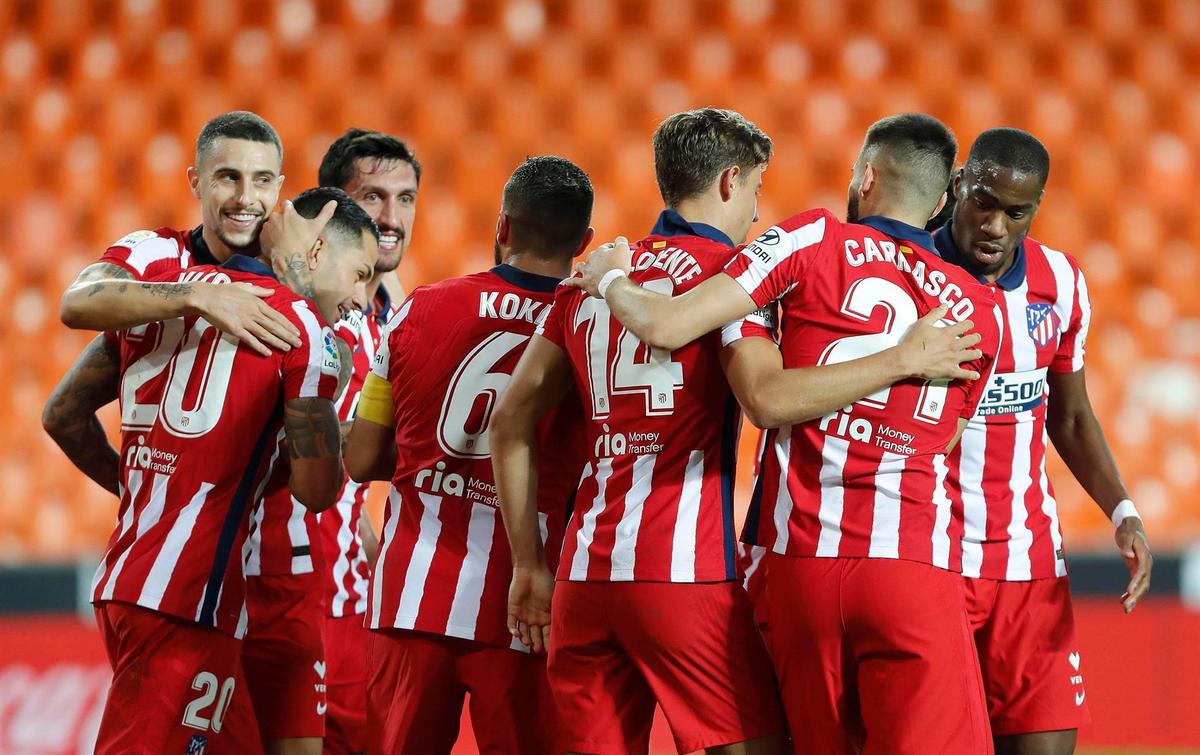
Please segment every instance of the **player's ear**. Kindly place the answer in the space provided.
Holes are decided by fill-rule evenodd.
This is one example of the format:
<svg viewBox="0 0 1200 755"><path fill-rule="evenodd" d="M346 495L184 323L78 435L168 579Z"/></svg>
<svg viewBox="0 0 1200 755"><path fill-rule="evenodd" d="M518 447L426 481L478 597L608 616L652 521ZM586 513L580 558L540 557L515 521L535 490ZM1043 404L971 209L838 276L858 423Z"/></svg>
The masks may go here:
<svg viewBox="0 0 1200 755"><path fill-rule="evenodd" d="M954 196L957 197L964 178L964 172L965 168L961 167L954 173L951 184L951 190Z"/></svg>
<svg viewBox="0 0 1200 755"><path fill-rule="evenodd" d="M585 232L579 246L572 256L574 257L578 257L586 251L594 238L594 227L589 226Z"/></svg>
<svg viewBox="0 0 1200 755"><path fill-rule="evenodd" d="M863 169L863 175L858 192L860 197L866 197L873 189L878 179L878 175L872 163L866 162Z"/></svg>
<svg viewBox="0 0 1200 755"><path fill-rule="evenodd" d="M930 215L929 219L936 217L942 210L945 206L948 200L948 196L946 192L943 192L940 197L938 203Z"/></svg>
<svg viewBox="0 0 1200 755"><path fill-rule="evenodd" d="M187 170L187 177L191 193L194 198L198 199L200 198L198 188L200 177L199 171L194 166L190 166Z"/></svg>
<svg viewBox="0 0 1200 755"><path fill-rule="evenodd" d="M722 171L719 177L719 189L722 202L727 202L731 199L735 189L734 185L741 173L740 166L734 165Z"/></svg>
<svg viewBox="0 0 1200 755"><path fill-rule="evenodd" d="M315 271L322 261L326 253L326 242L324 236L318 236L317 240L308 252L307 257L308 267L310 271Z"/></svg>
<svg viewBox="0 0 1200 755"><path fill-rule="evenodd" d="M498 244L503 245L508 245L511 232L511 222L509 217L505 212L501 211L498 216L496 226L495 239Z"/></svg>

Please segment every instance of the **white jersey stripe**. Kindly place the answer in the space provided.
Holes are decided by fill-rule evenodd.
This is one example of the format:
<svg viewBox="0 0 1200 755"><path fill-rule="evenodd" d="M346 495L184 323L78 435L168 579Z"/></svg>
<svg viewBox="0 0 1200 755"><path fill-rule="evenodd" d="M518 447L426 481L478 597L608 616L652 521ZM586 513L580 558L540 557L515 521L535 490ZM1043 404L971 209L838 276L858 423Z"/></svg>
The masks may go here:
<svg viewBox="0 0 1200 755"><path fill-rule="evenodd" d="M177 563L189 538L209 492L214 487L212 483L204 482L189 502L179 513L166 536L162 546L156 556L147 576L137 602L141 606L155 610L159 607Z"/></svg>
<svg viewBox="0 0 1200 755"><path fill-rule="evenodd" d="M1072 360L1072 370L1077 371L1083 368L1086 338L1090 327L1091 307L1086 282L1081 273L1078 277L1077 297L1081 313L1080 327L1074 338L1074 350Z"/></svg>
<svg viewBox="0 0 1200 755"><path fill-rule="evenodd" d="M947 493L947 484L948 470L945 455L939 454L934 456L933 463L936 477L933 498L933 502L936 508L934 528L932 535L932 561L934 565L945 569L949 569L950 544L949 527L951 520L951 503Z"/></svg>
<svg viewBox="0 0 1200 755"><path fill-rule="evenodd" d="M975 578L980 576L983 564L983 552L982 543L986 538L987 508L982 488L987 435L986 425L970 421L960 440L959 486L963 505L964 527L962 572L964 576Z"/></svg>
<svg viewBox="0 0 1200 755"><path fill-rule="evenodd" d="M751 545L747 545L743 543L739 543L739 547L749 556L749 565L744 570L742 583L744 589L749 589L749 585L753 576L758 570L761 564L763 557L767 550L765 546Z"/></svg>
<svg viewBox="0 0 1200 755"><path fill-rule="evenodd" d="M128 474L128 486L122 485L123 492L127 494L127 499L129 503L121 517L121 527L116 542L120 542L133 524L135 507L134 502L140 490L144 474L139 470L130 470ZM111 596L113 589L113 575L107 571L108 558L103 558L98 568L91 589L91 594L95 595L102 582L108 577L108 582L105 586L104 592Z"/></svg>
<svg viewBox="0 0 1200 755"><path fill-rule="evenodd" d="M496 509L486 504L473 504L467 535L467 550L459 575L447 622L447 633L454 636L473 640L485 585L485 579L496 529Z"/></svg>
<svg viewBox="0 0 1200 755"><path fill-rule="evenodd" d="M307 510L296 498L290 497L292 509L287 524L289 540L293 548L306 546L310 546L307 527L305 521ZM292 555L292 574L300 574L311 573L314 569L311 551L308 555Z"/></svg>
<svg viewBox="0 0 1200 755"><path fill-rule="evenodd" d="M157 523L163 511L166 495L166 486L170 479L169 475L154 473L149 500L136 521L135 539L140 539L149 528ZM104 593L103 599L111 599L117 582L126 560L133 549L131 544L121 555L115 564ZM130 478L134 477L131 471Z"/></svg>
<svg viewBox="0 0 1200 755"><path fill-rule="evenodd" d="M702 450L694 450L689 453L688 463L685 468L683 482L673 536L671 556L671 579L676 582L693 582L695 578L697 527L699 517L703 482L704 454Z"/></svg>
<svg viewBox="0 0 1200 755"><path fill-rule="evenodd" d="M307 364L299 397L310 397L318 395L318 385L321 377L322 351L324 347L324 339L322 329L315 316L304 301L296 301L292 303L292 308L306 330L309 350Z"/></svg>
<svg viewBox="0 0 1200 755"><path fill-rule="evenodd" d="M586 580L589 561L589 551L596 529L596 520L605 507L606 484L612 470L612 458L605 458L598 461L596 471L597 492L590 508L583 517L582 522L576 535L576 550L573 557L570 575L571 580Z"/></svg>
<svg viewBox="0 0 1200 755"><path fill-rule="evenodd" d="M350 546L353 542L357 523L350 521L350 514L352 510L354 494L359 484L349 480L346 484L346 496L336 504L332 513L340 518L341 525L338 529L336 537L338 548L337 557L332 567L332 576L337 590L331 600L330 611L333 616L342 616L345 604L349 596L344 584L345 578L352 565L347 555Z"/></svg>
<svg viewBox="0 0 1200 755"><path fill-rule="evenodd" d="M381 543L371 579L372 586L370 628L381 628L381 607L383 599L382 589L384 580L384 569L391 546L394 541L397 527L401 517L402 497L394 487L389 492L389 505L390 511L387 512L384 530L381 534Z"/></svg>
<svg viewBox="0 0 1200 755"><path fill-rule="evenodd" d="M774 445L774 451L778 461L779 474L776 498L772 513L776 534L773 550L780 553L786 553L789 537L789 529L788 525L793 506L790 494L788 475L790 467L790 457L792 425L779 428Z"/></svg>
<svg viewBox="0 0 1200 755"><path fill-rule="evenodd" d="M621 518L615 529L615 540L611 558L612 567L610 577L614 581L628 581L633 579L635 566L637 541L645 503L651 491L654 466L657 458L655 454L639 455L633 463L630 488L624 499L624 508Z"/></svg>
<svg viewBox="0 0 1200 755"><path fill-rule="evenodd" d="M1031 483L1030 472L1030 457L1027 452L1033 441L1032 431L1033 423L1027 422L1019 422L1014 425L1015 434L1012 473L1010 481L1011 497L1011 516L1008 532L1009 537L1008 546L1009 557L1007 563L1006 576L1007 580L1029 580L1031 575L1031 563L1029 551L1033 541L1033 535L1028 525L1028 512L1025 499Z"/></svg>
<svg viewBox="0 0 1200 755"><path fill-rule="evenodd" d="M884 451L875 475L875 493L873 503L873 518L868 556L872 558L899 558L900 517L901 512L900 485L905 465L906 457Z"/></svg>
<svg viewBox="0 0 1200 755"><path fill-rule="evenodd" d="M403 628L413 628L425 593L426 583L441 531L440 508L442 497L419 492L419 500L423 507L418 532L404 580L396 615L393 626Z"/></svg>
<svg viewBox="0 0 1200 755"><path fill-rule="evenodd" d="M822 448L822 464L819 474L819 480L821 487L821 501L818 514L820 530L816 551L818 557L837 556L839 551L842 532L841 523L844 511L844 491L842 474L848 455L849 441L832 436L826 436Z"/></svg>
<svg viewBox="0 0 1200 755"><path fill-rule="evenodd" d="M1049 481L1045 468L1044 455L1038 473L1038 483L1042 496L1042 509L1049 520L1049 532L1054 552L1055 572L1058 577L1066 576L1067 572L1066 563L1063 557L1063 541L1057 509L1057 503L1049 488ZM1044 427L1042 441L1044 449L1049 447L1049 437Z"/></svg>

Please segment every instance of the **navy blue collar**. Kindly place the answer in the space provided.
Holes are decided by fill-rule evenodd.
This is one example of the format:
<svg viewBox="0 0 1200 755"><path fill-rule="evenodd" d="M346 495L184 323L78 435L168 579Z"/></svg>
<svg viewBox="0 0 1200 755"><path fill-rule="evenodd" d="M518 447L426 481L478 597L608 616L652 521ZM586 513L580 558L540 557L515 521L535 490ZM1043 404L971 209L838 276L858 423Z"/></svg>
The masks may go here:
<svg viewBox="0 0 1200 755"><path fill-rule="evenodd" d="M1006 291L1014 290L1023 284L1026 278L1027 270L1026 256L1023 242L1016 248L1012 263L1008 270L995 281L995 285ZM935 250L945 260L970 271L953 238L951 222L948 222L934 233ZM982 276L974 276L977 281L986 285L992 283Z"/></svg>
<svg viewBox="0 0 1200 755"><path fill-rule="evenodd" d="M924 230L895 219L879 215L859 219L856 223L870 227L890 237L906 241L929 251L934 251L935 247L932 235Z"/></svg>
<svg viewBox="0 0 1200 755"><path fill-rule="evenodd" d="M673 209L665 209L659 216L650 234L664 237L685 236L698 236L732 248L735 245L728 235L713 226L696 222L689 222Z"/></svg>
<svg viewBox="0 0 1200 755"><path fill-rule="evenodd" d="M391 307L391 297L381 282L376 294L375 300L368 305L367 313L375 316L377 320L386 320Z"/></svg>
<svg viewBox="0 0 1200 755"><path fill-rule="evenodd" d="M272 278L278 280L272 269L261 261L259 259L239 254L234 254L220 267Z"/></svg>
<svg viewBox="0 0 1200 755"><path fill-rule="evenodd" d="M561 279L549 276L545 276L521 270L511 265L504 263L492 268L491 272L497 275L512 285L529 291L545 293L553 293L561 281Z"/></svg>
<svg viewBox="0 0 1200 755"><path fill-rule="evenodd" d="M190 232L191 247L194 264L201 265L212 265L217 266L221 264L214 256L203 237L203 225L197 227Z"/></svg>

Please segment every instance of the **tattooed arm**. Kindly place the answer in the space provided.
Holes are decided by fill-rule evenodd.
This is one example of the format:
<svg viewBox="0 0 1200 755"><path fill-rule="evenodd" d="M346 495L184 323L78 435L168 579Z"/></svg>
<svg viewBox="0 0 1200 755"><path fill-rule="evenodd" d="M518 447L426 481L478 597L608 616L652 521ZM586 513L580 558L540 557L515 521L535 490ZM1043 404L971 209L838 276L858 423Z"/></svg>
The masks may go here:
<svg viewBox="0 0 1200 755"><path fill-rule="evenodd" d="M45 405L42 418L43 428L78 469L113 495L119 496L119 454L111 445L95 412L118 397L119 356L115 345L101 335L90 343L56 387Z"/></svg>
<svg viewBox="0 0 1200 755"><path fill-rule="evenodd" d="M231 334L266 357L273 349L282 351L300 345L298 331L284 316L269 306L264 299L273 293L271 289L245 284L146 282L135 280L129 271L119 265L101 262L86 267L63 295L60 308L61 321L70 328L97 330L121 330L148 323L190 315L199 315L223 332Z"/></svg>
<svg viewBox="0 0 1200 755"><path fill-rule="evenodd" d="M341 453L341 436L340 425L332 401L325 398L312 397L291 399L284 403L284 426L291 467L290 486L293 496L312 512L320 512L334 505L344 480Z"/></svg>

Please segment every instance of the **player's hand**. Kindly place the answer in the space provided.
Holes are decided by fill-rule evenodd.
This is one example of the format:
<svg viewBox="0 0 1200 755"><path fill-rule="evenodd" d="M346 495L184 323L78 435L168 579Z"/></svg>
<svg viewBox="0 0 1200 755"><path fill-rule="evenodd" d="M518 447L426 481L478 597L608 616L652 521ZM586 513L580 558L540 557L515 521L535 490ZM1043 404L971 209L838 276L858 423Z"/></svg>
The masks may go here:
<svg viewBox="0 0 1200 755"><path fill-rule="evenodd" d="M550 603L554 587L554 576L545 565L536 568L514 567L509 593L507 622L510 634L531 648L536 653L544 653L548 644L550 628Z"/></svg>
<svg viewBox="0 0 1200 755"><path fill-rule="evenodd" d="M1135 607L1138 601L1149 591L1153 559L1141 519L1134 517L1126 517L1116 531L1115 540L1120 553L1127 565L1131 578L1121 599L1125 612L1130 613Z"/></svg>
<svg viewBox="0 0 1200 755"><path fill-rule="evenodd" d="M299 330L283 315L264 301L274 292L270 289L246 283L230 284L195 283L193 287L193 310L219 330L232 336L264 356L269 356L273 351L286 351L301 344Z"/></svg>
<svg viewBox="0 0 1200 755"><path fill-rule="evenodd" d="M307 253L313 246L336 210L337 202L330 199L314 219L304 218L296 211L292 202L285 200L277 211L271 214L263 224L259 236L259 241L262 254L270 263L276 274L282 277L297 262L306 262Z"/></svg>
<svg viewBox="0 0 1200 755"><path fill-rule="evenodd" d="M908 376L928 380L975 380L980 377L979 372L960 366L964 363L981 358L983 353L974 347L982 339L978 333L970 333L973 324L970 320L948 325L942 322L949 308L940 305L918 320L895 347L901 373Z"/></svg>
<svg viewBox="0 0 1200 755"><path fill-rule="evenodd" d="M628 274L631 270L632 256L628 241L625 237L619 235L613 243L606 243L591 251L587 259L576 264L574 268L575 276L564 281L564 285L584 290L594 297L599 298L599 284L604 275L613 270L620 269Z"/></svg>

